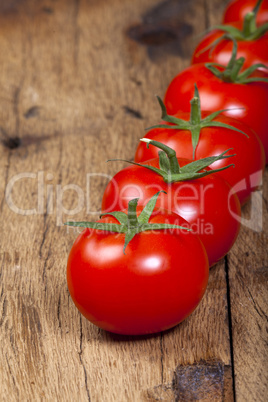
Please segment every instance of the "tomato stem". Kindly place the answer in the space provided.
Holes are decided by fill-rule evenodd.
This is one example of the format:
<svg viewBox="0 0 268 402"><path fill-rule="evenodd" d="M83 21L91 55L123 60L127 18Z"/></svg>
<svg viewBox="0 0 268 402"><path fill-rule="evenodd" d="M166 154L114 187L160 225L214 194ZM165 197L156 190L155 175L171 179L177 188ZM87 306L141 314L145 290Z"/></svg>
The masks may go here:
<svg viewBox="0 0 268 402"><path fill-rule="evenodd" d="M128 226L131 227L136 227L138 226L138 222L136 210L137 210L138 198L134 199L132 199L128 204L128 215L127 213L128 221Z"/></svg>
<svg viewBox="0 0 268 402"><path fill-rule="evenodd" d="M243 23L243 28L242 33L245 38L249 38L250 37L255 33L257 29L256 22L256 15L254 12L250 12L246 14Z"/></svg>
<svg viewBox="0 0 268 402"><path fill-rule="evenodd" d="M162 168L160 158L159 161L160 169L154 167L149 165L143 164L138 163L130 161L126 161L126 162L139 166L143 167L154 172L162 177L166 183L172 183L182 181L186 181L200 178L219 171L224 170L229 167L234 166L233 164L219 169L215 169L205 170L207 167L218 160L219 160L231 157L236 155L225 155L231 149L225 150L222 154L215 156L204 158L191 162L184 166L180 167L180 171L177 173L173 171L170 165L170 159L168 156L172 151L175 153L173 149L164 144L160 142L145 138L140 140L149 144L157 147L165 151L167 155L167 160L169 164L168 170L166 167Z"/></svg>
<svg viewBox="0 0 268 402"><path fill-rule="evenodd" d="M201 120L201 116L200 101L199 97L195 95L193 99L190 102L191 106L190 115L190 123L194 126L200 124Z"/></svg>
<svg viewBox="0 0 268 402"><path fill-rule="evenodd" d="M129 201L128 206L128 212L126 213L122 211L116 211L102 214L101 216L110 215L116 218L119 223L95 222L67 222L65 225L77 227L89 228L104 231L110 233L120 233L125 235L125 240L123 249L123 253L125 254L125 250L130 241L134 238L136 234L146 231L154 230L179 229L190 231L192 230L179 225L164 223L166 224L158 223L149 223L149 220L154 210L158 197L161 192L167 194L163 191L159 191L148 201L139 215L137 217L137 211L138 198Z"/></svg>
<svg viewBox="0 0 268 402"><path fill-rule="evenodd" d="M241 70L245 61L244 57L237 58L237 43L235 39L229 35L225 35L222 39L227 38L233 41L233 47L231 57L226 67L217 63L205 63L205 66L209 69L212 74L216 76L224 82L245 84L249 82L261 81L262 82L268 82L268 79L264 77L249 77L255 70L259 68L268 69L268 67L263 64L259 63L252 66L246 69L242 73Z"/></svg>
<svg viewBox="0 0 268 402"><path fill-rule="evenodd" d="M252 11L255 15L256 16L257 16L257 12L258 14L260 8L263 1L264 0L258 0L255 6Z"/></svg>
<svg viewBox="0 0 268 402"><path fill-rule="evenodd" d="M188 121L167 114L167 111L165 106L161 99L157 97L159 103L162 111L162 120L169 124L160 124L149 127L151 129L156 128L177 129L179 135L179 130L189 130L191 134L192 145L193 149L193 160L195 159L195 155L199 140L201 130L205 127L212 127L214 126L228 128L231 130L239 132L246 135L244 132L234 127L214 120L218 115L227 110L220 110L209 115L202 120L200 98L197 86L195 83L194 92L194 98L190 101L191 107L190 116L190 120ZM165 152L169 159L171 172L175 174L180 172L180 168L177 164L174 154L162 144L161 147L156 145ZM232 79L232 72L236 73L236 62L238 69L240 61L235 61L235 57L231 62L235 65L231 68L226 70L225 80L229 80L230 83ZM150 139L145 138L140 141L146 142L148 147L149 143L154 145ZM222 77L222 73L215 68L215 74L220 78ZM165 160L161 156L160 161L164 166ZM213 65L210 69L214 69Z"/></svg>
<svg viewBox="0 0 268 402"><path fill-rule="evenodd" d="M253 10L246 14L243 21L243 26L241 30L232 25L226 24L213 26L206 31L205 33L209 32L213 30L218 30L222 31L227 34L233 39L240 41L252 41L256 40L260 38L267 32L268 28L267 22L259 26L256 25L257 14L261 6L262 0L258 0ZM201 51L201 53L205 51L211 47L212 48L219 43L219 39L224 38L224 34L222 37L216 40L211 44L207 47Z"/></svg>

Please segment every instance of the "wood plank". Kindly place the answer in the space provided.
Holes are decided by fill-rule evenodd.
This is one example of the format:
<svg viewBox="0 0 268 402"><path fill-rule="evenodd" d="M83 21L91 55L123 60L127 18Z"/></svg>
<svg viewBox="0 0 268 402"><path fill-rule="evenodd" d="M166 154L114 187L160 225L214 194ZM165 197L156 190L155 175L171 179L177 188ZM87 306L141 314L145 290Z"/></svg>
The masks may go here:
<svg viewBox="0 0 268 402"><path fill-rule="evenodd" d="M228 256L228 264L230 283L231 309L234 353L234 365L237 401L266 401L268 393L268 375L267 327L268 295L267 277L268 259L267 249L268 243L268 211L267 207L268 191L268 169L266 169L263 186L259 191L255 193L251 203L244 207L243 216L246 221L242 227L238 240Z"/></svg>
<svg viewBox="0 0 268 402"><path fill-rule="evenodd" d="M19 15L12 13L3 15L6 25L5 36L12 37L17 51L15 68L21 71L22 77L17 81L17 76L10 71L11 49L7 46L5 58L1 60L5 74L2 78L2 87L9 83L11 92L3 91L8 99L3 99L2 110L10 110L9 99L14 100L16 92L16 115L10 112L10 121L18 120L19 124L12 130L8 125L4 127L11 136L20 136L22 145L13 151L3 148L2 152L10 154L10 164L5 174L9 181L13 176L22 172L30 172L37 176L32 179L19 180L14 186L12 196L14 203L22 208L36 208L41 189L37 183L44 178L44 194L39 201L41 213L28 216L17 215L3 202L4 233L10 233L1 239L2 309L3 315L1 343L4 371L0 386L2 395L10 395L10 400L64 399L89 400L89 395L95 400L123 400L127 394L134 395L146 384L152 385L160 375L160 355L156 354L152 362L150 358L160 341L156 338L133 343L114 340L81 317L71 301L67 290L65 273L67 255L76 234L68 232L59 225L63 219L56 199L67 184L79 185L85 194L87 173L114 173L120 167L104 164L111 151L126 158L133 148L133 138L137 129L143 130L143 121L126 112L124 106L135 109L135 102L129 103L130 87L138 87L127 78L127 72L121 52L126 41L122 34L124 20L133 16L133 12L127 3L112 2L98 5L81 2L78 10L76 1L67 3L62 1L53 4L53 12L44 12L43 8L47 3L35 5L29 2ZM105 183L94 181L91 187L91 203L88 207L91 211L98 208ZM42 199L47 200L47 185L52 185L53 211L42 210ZM75 193L65 193L64 208L74 208L77 198ZM86 207L79 213L82 218L86 213ZM128 133L128 140L124 142L124 133ZM28 30L23 31L22 26L28 26ZM149 367L142 362L148 361Z"/></svg>

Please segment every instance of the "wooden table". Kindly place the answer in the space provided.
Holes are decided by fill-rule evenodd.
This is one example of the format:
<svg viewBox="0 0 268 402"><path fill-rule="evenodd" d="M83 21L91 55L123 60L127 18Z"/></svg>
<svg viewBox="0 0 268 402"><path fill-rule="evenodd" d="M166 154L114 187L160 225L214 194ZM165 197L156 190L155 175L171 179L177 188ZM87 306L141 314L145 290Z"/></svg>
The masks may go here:
<svg viewBox="0 0 268 402"><path fill-rule="evenodd" d="M154 94L162 95L173 76L188 65L198 34L212 24L219 23L226 0L172 0L161 2L152 0L0 0L0 126L1 131L0 186L1 227L0 256L0 401L37 401L46 400L83 401L174 401L185 400L264 401L268 399L267 378L267 203L268 199L267 172L263 187L256 194L252 203L243 208L244 221L238 240L227 257L211 269L208 290L197 310L179 326L162 334L143 337L122 337L99 330L80 315L69 295L66 282L66 264L68 253L78 232L61 226L68 219L96 219L107 179L125 165L121 163L104 163L109 158L133 158L135 148L146 127L159 121L160 113Z"/></svg>

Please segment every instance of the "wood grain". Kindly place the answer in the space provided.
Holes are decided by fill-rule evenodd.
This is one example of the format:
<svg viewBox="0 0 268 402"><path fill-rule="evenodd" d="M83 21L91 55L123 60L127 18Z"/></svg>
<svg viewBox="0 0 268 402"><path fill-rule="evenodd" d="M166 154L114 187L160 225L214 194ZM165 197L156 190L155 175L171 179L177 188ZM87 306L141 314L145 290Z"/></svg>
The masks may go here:
<svg viewBox="0 0 268 402"><path fill-rule="evenodd" d="M167 1L163 2L132 0L2 0L0 6L0 153L0 200L1 218L0 249L0 399L4 401L44 400L121 401L233 400L235 389L237 401L252 400L264 401L267 389L267 358L265 354L267 307L267 285L267 176L262 191L264 222L262 232L243 225L239 239L228 257L211 270L208 290L198 309L179 326L162 334L144 337L122 337L99 330L80 315L69 296L65 274L68 252L78 232L61 226L68 219L96 219L107 179L123 166L122 162L104 163L109 158L133 158L135 147L145 128L159 119L160 114L154 94L163 95L171 78L189 64L195 37L211 24L218 22L226 2L218 0ZM250 217L250 205L243 210L244 218Z"/></svg>
<svg viewBox="0 0 268 402"><path fill-rule="evenodd" d="M267 327L268 296L267 277L268 257L267 253L268 237L268 229L267 225L268 219L267 201L268 193L268 172L266 171L263 187L255 193L250 204L244 207L243 216L246 221L241 230L238 241L228 255L228 266L230 282L230 296L232 320L234 367L236 379L237 400L266 401L268 393L268 376Z"/></svg>

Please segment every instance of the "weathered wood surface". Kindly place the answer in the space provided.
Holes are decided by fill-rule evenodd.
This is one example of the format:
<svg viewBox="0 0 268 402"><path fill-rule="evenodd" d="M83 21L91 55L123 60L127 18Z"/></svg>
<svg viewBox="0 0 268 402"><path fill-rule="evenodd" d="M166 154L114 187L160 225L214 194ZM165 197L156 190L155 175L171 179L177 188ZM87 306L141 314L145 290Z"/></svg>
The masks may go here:
<svg viewBox="0 0 268 402"><path fill-rule="evenodd" d="M0 399L4 401L42 400L93 401L215 400L260 401L267 400L267 209L267 174L263 187L254 199L252 212L248 204L243 211L245 222L237 242L227 257L212 269L207 292L198 309L182 324L163 334L139 338L115 336L98 329L81 317L71 300L67 289L65 273L67 256L77 233L60 226L68 218L96 218L107 179L104 175L113 175L123 164L105 164L107 158L132 158L139 139L147 126L160 118L154 94L163 95L170 80L179 71L188 65L194 45L194 36L213 23L218 23L226 0L172 0L159 3L153 0L0 0L0 126L1 130L0 187L1 228L0 239ZM74 184L81 188L80 199L74 188ZM28 216L17 208L32 210ZM75 216L67 212L76 208Z"/></svg>

